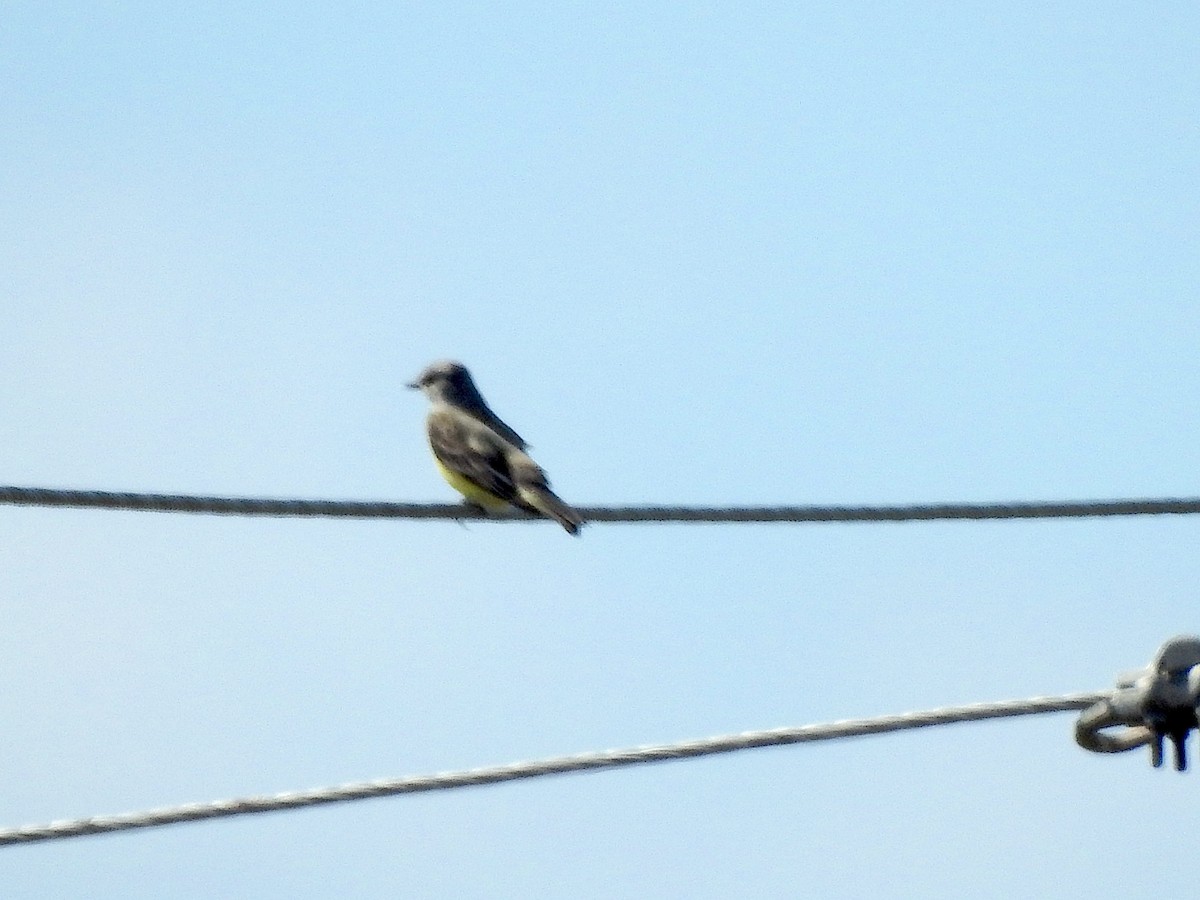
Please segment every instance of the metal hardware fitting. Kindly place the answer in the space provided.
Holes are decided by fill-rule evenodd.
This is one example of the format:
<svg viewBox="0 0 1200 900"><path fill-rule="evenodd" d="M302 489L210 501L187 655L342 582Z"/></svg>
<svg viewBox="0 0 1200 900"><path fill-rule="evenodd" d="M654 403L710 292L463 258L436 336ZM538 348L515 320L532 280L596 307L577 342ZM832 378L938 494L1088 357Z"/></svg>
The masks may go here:
<svg viewBox="0 0 1200 900"><path fill-rule="evenodd" d="M1076 741L1083 748L1100 753L1122 752L1144 745L1150 745L1152 766L1162 766L1164 738L1173 743L1176 770L1185 771L1187 766L1186 741L1190 732L1200 727L1200 638L1193 636L1178 636L1167 641L1147 668L1122 675L1111 696L1092 705L1082 712L1076 726Z"/></svg>

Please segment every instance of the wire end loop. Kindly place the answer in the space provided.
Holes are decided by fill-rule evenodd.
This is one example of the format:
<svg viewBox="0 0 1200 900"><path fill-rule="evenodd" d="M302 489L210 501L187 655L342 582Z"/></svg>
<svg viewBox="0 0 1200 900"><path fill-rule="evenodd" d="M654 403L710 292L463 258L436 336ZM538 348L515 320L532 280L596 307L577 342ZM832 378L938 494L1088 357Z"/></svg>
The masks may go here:
<svg viewBox="0 0 1200 900"><path fill-rule="evenodd" d="M1186 742L1191 731L1200 728L1200 636L1178 636L1165 642L1149 667L1120 677L1117 689L1108 697L1082 711L1076 726L1076 741L1082 748L1099 753L1118 753L1146 745L1150 746L1152 766L1162 767L1165 740L1173 744L1175 769L1182 772L1187 768Z"/></svg>

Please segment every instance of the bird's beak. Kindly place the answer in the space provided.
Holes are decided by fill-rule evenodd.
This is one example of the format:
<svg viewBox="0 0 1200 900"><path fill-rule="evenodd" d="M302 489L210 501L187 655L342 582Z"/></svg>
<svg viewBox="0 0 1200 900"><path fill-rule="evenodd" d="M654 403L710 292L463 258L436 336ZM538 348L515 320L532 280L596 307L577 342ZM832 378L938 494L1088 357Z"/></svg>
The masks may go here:
<svg viewBox="0 0 1200 900"><path fill-rule="evenodd" d="M420 389L420 385L416 382L410 382L405 385L406 388L415 390Z"/></svg>

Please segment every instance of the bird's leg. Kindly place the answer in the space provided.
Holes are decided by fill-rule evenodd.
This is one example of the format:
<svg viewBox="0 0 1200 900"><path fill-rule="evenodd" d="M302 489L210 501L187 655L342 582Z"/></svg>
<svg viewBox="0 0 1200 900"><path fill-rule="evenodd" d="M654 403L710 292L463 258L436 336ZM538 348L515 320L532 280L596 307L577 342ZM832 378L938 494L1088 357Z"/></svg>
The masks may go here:
<svg viewBox="0 0 1200 900"><path fill-rule="evenodd" d="M485 517L490 515L488 510L483 506L468 499L464 498L462 504L464 507ZM466 530L469 530L469 524L470 520L460 518L456 520L459 525Z"/></svg>

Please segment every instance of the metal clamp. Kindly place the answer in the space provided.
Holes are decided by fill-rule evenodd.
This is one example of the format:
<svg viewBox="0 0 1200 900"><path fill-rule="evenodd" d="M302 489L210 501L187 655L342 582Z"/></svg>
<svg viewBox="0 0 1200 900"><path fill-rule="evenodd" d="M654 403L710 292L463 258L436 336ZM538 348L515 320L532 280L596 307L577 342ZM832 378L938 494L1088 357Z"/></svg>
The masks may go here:
<svg viewBox="0 0 1200 900"><path fill-rule="evenodd" d="M1076 741L1083 748L1100 753L1117 753L1150 744L1152 766L1162 766L1164 738L1169 738L1174 745L1175 769L1183 772L1187 767L1186 738L1191 731L1200 727L1200 637L1179 635L1163 644L1150 667L1120 676L1116 689L1111 696L1094 704L1082 712L1076 726Z"/></svg>

